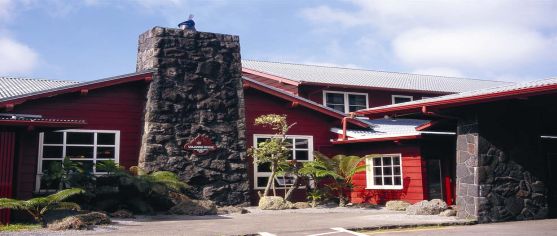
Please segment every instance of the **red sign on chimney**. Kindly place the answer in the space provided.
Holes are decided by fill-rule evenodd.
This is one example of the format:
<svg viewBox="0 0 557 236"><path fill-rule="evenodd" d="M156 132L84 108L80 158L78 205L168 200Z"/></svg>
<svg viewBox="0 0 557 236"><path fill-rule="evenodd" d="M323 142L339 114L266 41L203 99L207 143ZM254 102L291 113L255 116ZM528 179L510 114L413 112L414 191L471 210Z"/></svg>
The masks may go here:
<svg viewBox="0 0 557 236"><path fill-rule="evenodd" d="M189 151L193 151L195 155L204 155L216 149L216 145L212 142L210 138L205 135L198 135L198 136L189 142L184 145L184 149Z"/></svg>

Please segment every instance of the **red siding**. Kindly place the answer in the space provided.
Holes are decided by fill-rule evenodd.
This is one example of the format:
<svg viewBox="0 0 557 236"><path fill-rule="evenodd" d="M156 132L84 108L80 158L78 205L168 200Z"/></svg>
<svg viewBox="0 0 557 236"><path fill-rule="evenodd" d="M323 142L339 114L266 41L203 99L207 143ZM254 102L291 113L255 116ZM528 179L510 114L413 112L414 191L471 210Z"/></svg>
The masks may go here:
<svg viewBox="0 0 557 236"><path fill-rule="evenodd" d="M346 154L362 156L370 154L401 154L402 158L402 166L403 190L370 190L366 189L366 172L357 173L353 178L354 189L351 195L351 201L355 203L367 202L379 204L383 204L387 201L392 200L404 200L413 203L427 199L425 188L425 164L420 152L419 144L415 142L410 142L400 145L395 144L391 142L384 142L380 143L354 144L343 145L346 149Z"/></svg>
<svg viewBox="0 0 557 236"><path fill-rule="evenodd" d="M331 91L350 92L364 93L368 93L368 103L369 107L374 107L392 104L392 95L397 95L412 96L415 101L423 98L421 97L431 97L440 96L440 94L432 93L403 92L386 90L370 89L360 88L362 89L354 88L347 88L331 86L332 87L316 86L314 85L310 86L306 85L299 88L300 92L299 91L300 96L307 98L311 100L320 104L323 104L323 90Z"/></svg>
<svg viewBox="0 0 557 236"><path fill-rule="evenodd" d="M86 96L75 93L61 95L29 102L15 106L13 113L32 114L39 114L45 117L86 120L88 124L80 129L104 130L120 130L120 151L119 160L121 164L127 167L137 164L141 141L143 113L146 95L146 82L140 81L92 90ZM25 133L20 146L18 175L17 176L17 197L30 197L33 188L36 172L36 168L38 144L38 137L36 133Z"/></svg>
<svg viewBox="0 0 557 236"><path fill-rule="evenodd" d="M0 198L12 198L12 185L13 187L12 180L13 176L14 160L15 136L15 132L0 132ZM0 210L0 224L2 223L6 224L9 223L10 211L8 210Z"/></svg>

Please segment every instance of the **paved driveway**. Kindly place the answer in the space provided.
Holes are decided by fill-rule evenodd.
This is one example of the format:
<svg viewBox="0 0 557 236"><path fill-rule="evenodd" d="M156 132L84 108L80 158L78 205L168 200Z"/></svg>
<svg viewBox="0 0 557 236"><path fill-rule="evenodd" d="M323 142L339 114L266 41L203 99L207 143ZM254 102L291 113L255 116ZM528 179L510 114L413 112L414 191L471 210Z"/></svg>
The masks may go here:
<svg viewBox="0 0 557 236"><path fill-rule="evenodd" d="M262 211L251 208L252 213L243 215L237 214L218 216L201 216L197 217L175 216L160 216L153 219L143 219L132 221L117 221L117 231L91 232L85 234L103 235L107 234L130 235L217 235L239 235L259 233L266 235L306 235L327 233L335 236L350 235L352 233L342 232L342 229L367 227L383 225L404 224L418 224L456 222L461 222L453 217L427 216L408 216L403 213L390 211L382 209L358 209L344 208L322 209L309 209L274 211Z"/></svg>

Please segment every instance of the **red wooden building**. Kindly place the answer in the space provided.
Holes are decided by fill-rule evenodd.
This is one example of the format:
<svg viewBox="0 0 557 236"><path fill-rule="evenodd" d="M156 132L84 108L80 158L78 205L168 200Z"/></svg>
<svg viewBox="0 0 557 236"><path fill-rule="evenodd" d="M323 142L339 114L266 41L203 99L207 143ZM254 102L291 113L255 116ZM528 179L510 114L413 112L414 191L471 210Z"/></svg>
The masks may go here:
<svg viewBox="0 0 557 236"><path fill-rule="evenodd" d="M445 198L449 203L453 201L454 155L454 130L448 130L446 124L413 119L386 119L372 120L361 118L349 118L348 113L374 107L507 84L500 82L329 67L253 61L243 61L246 130L249 147L271 135L270 131L253 125L255 117L268 113L286 114L290 123L296 122L289 135L292 140L293 159L303 162L312 160L314 151L318 151L327 155L344 154L353 155L375 155L366 161L367 171L354 177L355 190L352 194L352 202L383 202L392 199L401 199L413 202L430 198ZM151 71L146 71L82 83L59 81L12 78L0 78L0 197L29 198L35 193L50 188L41 179L42 174L51 165L59 163L65 155L88 166L95 174L102 174L102 170L95 169L94 163L113 160L126 167L137 165L141 139L143 113L146 97L147 86L151 79ZM253 202L270 173L263 166L257 167L249 160L250 169L249 178ZM0 219L6 219L5 211L0 214Z"/></svg>

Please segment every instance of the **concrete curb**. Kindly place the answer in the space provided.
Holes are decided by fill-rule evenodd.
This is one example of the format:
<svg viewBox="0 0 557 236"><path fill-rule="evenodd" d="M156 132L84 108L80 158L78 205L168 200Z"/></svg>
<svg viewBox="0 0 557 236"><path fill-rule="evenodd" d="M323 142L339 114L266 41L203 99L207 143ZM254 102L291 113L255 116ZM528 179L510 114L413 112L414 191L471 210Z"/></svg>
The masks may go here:
<svg viewBox="0 0 557 236"><path fill-rule="evenodd" d="M399 229L404 229L422 227L432 227L453 226L457 226L474 225L479 223L475 220L471 220L469 221L450 222L436 223L412 224L404 224L400 225L396 224L390 225L386 225L374 226L366 227L348 228L348 230L355 231L374 231L378 230Z"/></svg>

